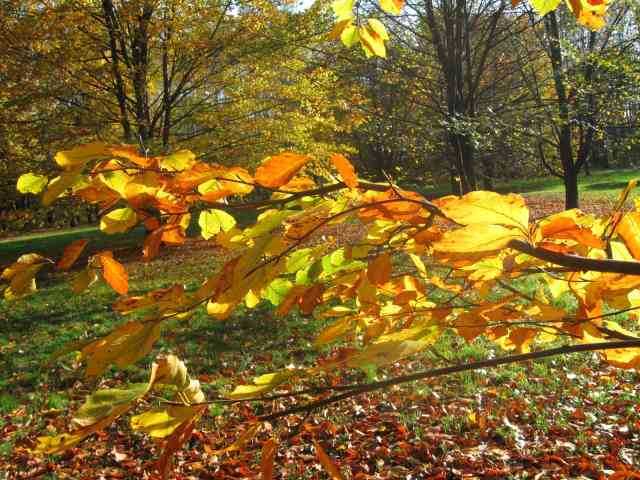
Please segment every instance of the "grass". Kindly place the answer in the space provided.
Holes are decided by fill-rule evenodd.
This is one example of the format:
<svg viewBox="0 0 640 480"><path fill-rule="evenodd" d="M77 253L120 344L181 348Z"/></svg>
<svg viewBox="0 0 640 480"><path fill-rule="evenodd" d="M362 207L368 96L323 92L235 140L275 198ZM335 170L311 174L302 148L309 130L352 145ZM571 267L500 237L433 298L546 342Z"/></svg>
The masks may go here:
<svg viewBox="0 0 640 480"><path fill-rule="evenodd" d="M66 245L75 240L82 239L90 240L85 253L94 253L106 249L116 249L130 247L140 243L144 236L144 228L140 227L124 234L106 235L94 226L38 232L8 238L0 239L0 265L14 261L20 255L26 253L37 253L47 256L55 257L60 255Z"/></svg>

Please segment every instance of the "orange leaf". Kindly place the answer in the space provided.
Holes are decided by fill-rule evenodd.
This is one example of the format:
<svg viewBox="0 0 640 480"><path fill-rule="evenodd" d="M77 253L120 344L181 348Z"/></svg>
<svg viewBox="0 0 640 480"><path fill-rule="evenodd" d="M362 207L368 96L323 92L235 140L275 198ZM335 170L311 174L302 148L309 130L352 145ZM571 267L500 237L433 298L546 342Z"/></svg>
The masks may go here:
<svg viewBox="0 0 640 480"><path fill-rule="evenodd" d="M143 258L145 261L149 261L157 256L159 252L161 243L165 228L161 227L156 229L150 233L146 236L143 245Z"/></svg>
<svg viewBox="0 0 640 480"><path fill-rule="evenodd" d="M285 152L275 156L268 157L256 171L255 180L258 184L268 188L278 188L287 183L291 180L310 159L309 156L300 155L292 152Z"/></svg>
<svg viewBox="0 0 640 480"><path fill-rule="evenodd" d="M262 447L261 462L261 480L273 480L274 462L275 456L277 452L277 448L278 444L276 440L271 438L265 442Z"/></svg>
<svg viewBox="0 0 640 480"><path fill-rule="evenodd" d="M601 239L592 233L590 229L579 225L571 218L564 216L556 216L547 223L543 224L541 229L541 233L544 238L569 239L574 240L582 244L590 247L602 249L605 245Z"/></svg>
<svg viewBox="0 0 640 480"><path fill-rule="evenodd" d="M345 478L342 474L338 468L317 441L314 441L314 445L316 452L317 457L323 467L330 476L332 480L345 480Z"/></svg>
<svg viewBox="0 0 640 480"><path fill-rule="evenodd" d="M112 252L108 251L99 253L98 256L103 268L103 275L106 282L119 294L126 294L128 291L128 275L123 265L114 259Z"/></svg>
<svg viewBox="0 0 640 480"><path fill-rule="evenodd" d="M73 242L65 247L61 258L57 264L57 268L61 270L68 270L75 262L79 257L89 241L85 239L81 239Z"/></svg>
<svg viewBox="0 0 640 480"><path fill-rule="evenodd" d="M640 212L632 212L624 215L617 226L617 232L624 241L628 249L635 259L640 259Z"/></svg>
<svg viewBox="0 0 640 480"><path fill-rule="evenodd" d="M385 283L389 280L391 274L392 266L389 254L387 253L383 253L370 262L367 271L367 276L370 282L375 285L381 285Z"/></svg>
<svg viewBox="0 0 640 480"><path fill-rule="evenodd" d="M358 185L358 181L354 167L346 157L340 154L332 154L330 158L332 163L339 173L343 181L348 187L352 188L356 188Z"/></svg>

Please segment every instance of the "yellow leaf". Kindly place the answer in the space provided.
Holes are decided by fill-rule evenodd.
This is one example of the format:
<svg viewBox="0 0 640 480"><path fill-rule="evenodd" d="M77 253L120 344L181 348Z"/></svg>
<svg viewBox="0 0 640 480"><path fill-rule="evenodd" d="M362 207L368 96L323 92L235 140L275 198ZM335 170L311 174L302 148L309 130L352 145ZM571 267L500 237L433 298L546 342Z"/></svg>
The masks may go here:
<svg viewBox="0 0 640 480"><path fill-rule="evenodd" d="M353 9L355 0L334 0L332 4L332 8L336 16L338 21L341 21L351 19L354 17Z"/></svg>
<svg viewBox="0 0 640 480"><path fill-rule="evenodd" d="M376 56L386 58L386 49L384 41L389 38L385 28L382 23L375 19L369 19L368 25L363 26L358 29L359 37L364 51L367 57Z"/></svg>
<svg viewBox="0 0 640 480"><path fill-rule="evenodd" d="M79 239L66 246L64 249L63 254L57 264L57 268L61 270L68 270L77 260L88 243L88 240L84 239Z"/></svg>
<svg viewBox="0 0 640 480"><path fill-rule="evenodd" d="M530 4L539 15L543 16L557 8L561 2L561 0L530 0Z"/></svg>
<svg viewBox="0 0 640 480"><path fill-rule="evenodd" d="M80 172L77 169L62 173L59 177L57 177L51 180L48 185L42 196L42 203L44 206L48 206L59 197L64 194L66 190L72 188L81 178Z"/></svg>
<svg viewBox="0 0 640 480"><path fill-rule="evenodd" d="M198 219L198 223L201 229L202 237L207 240L221 232L228 232L235 226L236 222L235 218L223 210L214 209L210 209L201 212Z"/></svg>
<svg viewBox="0 0 640 480"><path fill-rule="evenodd" d="M454 230L447 231L440 240L433 244L434 250L438 252L459 253L484 253L496 251L505 247L510 240L517 239L525 239L522 233L517 230L498 225L473 224L468 226Z"/></svg>
<svg viewBox="0 0 640 480"><path fill-rule="evenodd" d="M119 294L126 294L128 290L128 275L123 265L121 264L113 258L112 253L107 251L97 254L103 268L103 275L106 282Z"/></svg>
<svg viewBox="0 0 640 480"><path fill-rule="evenodd" d="M18 258L18 260L4 270L2 274L1 278L10 282L8 287L4 290L4 295L6 299L11 300L28 294L36 289L35 276L38 272L49 260L37 254L25 254Z"/></svg>
<svg viewBox="0 0 640 480"><path fill-rule="evenodd" d="M349 160L344 156L340 154L332 154L330 158L331 162L338 171L343 181L348 187L352 188L356 188L358 185L358 181L355 170L353 166Z"/></svg>
<svg viewBox="0 0 640 480"><path fill-rule="evenodd" d="M55 157L56 163L66 170L70 170L83 167L88 162L95 159L99 159L107 156L111 153L109 147L105 144L100 142L96 142L78 146L70 150L62 151L58 152Z"/></svg>
<svg viewBox="0 0 640 480"><path fill-rule="evenodd" d="M399 15L401 12L404 5L404 0L380 0L380 6L382 10L388 13L395 15Z"/></svg>
<svg viewBox="0 0 640 480"><path fill-rule="evenodd" d="M314 446L316 451L316 455L319 461L332 480L345 480L345 478L342 474L339 469L317 441L314 441Z"/></svg>
<svg viewBox="0 0 640 480"><path fill-rule="evenodd" d="M461 197L451 196L443 197L435 202L448 217L462 225L489 224L517 227L524 232L528 231L529 212L522 197L515 194L502 195L494 192L482 191L473 191Z"/></svg>
<svg viewBox="0 0 640 480"><path fill-rule="evenodd" d="M160 159L159 164L161 168L170 171L182 171L187 169L191 167L195 164L195 154L188 150L181 150Z"/></svg>
<svg viewBox="0 0 640 480"><path fill-rule="evenodd" d="M227 395L228 398L236 400L258 397L272 390L284 382L289 378L289 374L286 372L279 372L270 374L263 375L254 379L254 385L237 385L233 391Z"/></svg>
<svg viewBox="0 0 640 480"><path fill-rule="evenodd" d="M289 182L311 158L305 155L301 155L291 152L285 152L280 154L266 158L256 172L255 181L264 187L276 189Z"/></svg>
<svg viewBox="0 0 640 480"><path fill-rule="evenodd" d="M19 176L17 183L17 190L21 193L25 194L28 193L37 194L41 192L46 186L48 182L48 178L46 176L34 174L30 172Z"/></svg>
<svg viewBox="0 0 640 480"><path fill-rule="evenodd" d="M316 338L314 342L314 346L321 346L334 341L337 339L342 337L352 330L354 325L354 317L343 317L321 331Z"/></svg>
<svg viewBox="0 0 640 480"><path fill-rule="evenodd" d="M617 226L616 232L620 236L635 259L640 259L640 212L630 212L623 215Z"/></svg>
<svg viewBox="0 0 640 480"><path fill-rule="evenodd" d="M358 43L360 39L357 27L352 24L348 24L342 31L340 35L340 39L345 46L349 48Z"/></svg>
<svg viewBox="0 0 640 480"><path fill-rule="evenodd" d="M113 421L133 407L136 401L146 394L154 383L157 365L153 363L149 383L131 385L129 389L120 389L115 393L105 390L99 390L88 398L82 408L78 411L76 422L84 426L70 433L66 433L54 436L40 437L34 452L40 454L57 454L74 446L88 436L109 426Z"/></svg>
<svg viewBox="0 0 640 480"><path fill-rule="evenodd" d="M116 209L104 215L103 216L100 221L100 230L108 234L122 233L126 232L136 225L138 221L136 211L129 207Z"/></svg>
<svg viewBox="0 0 640 480"><path fill-rule="evenodd" d="M424 350L429 345L434 341L426 338L418 340L408 340L400 341L392 340L371 344L346 362L349 367L362 367L372 364L378 366L387 365L403 358Z"/></svg>
<svg viewBox="0 0 640 480"><path fill-rule="evenodd" d="M160 335L160 322L154 321L143 322L131 321L122 325L105 337L95 340L82 349L82 357L86 359L87 363L86 375L91 377L101 375L109 365L114 364L122 368L135 362L146 355Z"/></svg>
<svg viewBox="0 0 640 480"><path fill-rule="evenodd" d="M155 438L163 438L171 435L176 428L181 424L188 421L200 412L202 406L192 406L172 405L165 409L155 410L142 413L131 418L131 426L133 430L144 432Z"/></svg>

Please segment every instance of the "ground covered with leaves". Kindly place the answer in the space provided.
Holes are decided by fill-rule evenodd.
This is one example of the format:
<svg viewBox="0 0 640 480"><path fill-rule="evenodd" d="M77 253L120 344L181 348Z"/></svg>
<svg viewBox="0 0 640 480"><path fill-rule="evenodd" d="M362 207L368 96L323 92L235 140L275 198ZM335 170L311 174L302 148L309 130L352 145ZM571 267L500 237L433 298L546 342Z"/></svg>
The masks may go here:
<svg viewBox="0 0 640 480"><path fill-rule="evenodd" d="M280 441L274 461L276 478L297 479L329 478L318 459L314 442L318 442L346 478L432 479L477 478L640 478L640 387L638 373L613 369L590 353L435 378L361 396L308 414L292 415L258 432L240 451L218 452L242 436L245 421L292 404L293 399L285 397L267 404L250 403L212 404L187 447L176 455L175 478L259 478L262 443L272 437ZM37 435L67 431L71 414L94 386L80 383L81 372L72 352L46 363L69 342L102 335L123 321L108 307L117 296L105 286L75 297L58 273L28 302L0 304L0 478L154 478L154 463L158 455L157 446L147 437L131 432L127 417L63 455L36 458L31 452ZM254 376L289 365L311 365L316 359L340 356L341 345L316 351L311 343L325 323L312 317L277 318L266 308L237 312L231 320L216 323L203 311L167 329L158 346L159 351L172 352L188 361L189 370L198 377L210 398ZM225 253L203 242L189 244L145 264L131 251L128 266L133 294L181 282L192 287L208 274ZM453 336L446 336L424 356L396 363L386 370L348 373L346 377L330 379L335 383L362 382L424 369L426 365L446 365L494 357L502 354L482 338L470 345ZM97 386L114 388L126 381L145 381L150 358L134 367L110 371ZM547 196L530 198L534 216L556 210L563 199ZM585 210L596 211L610 207L605 200L591 203ZM347 240L351 232L330 232Z"/></svg>

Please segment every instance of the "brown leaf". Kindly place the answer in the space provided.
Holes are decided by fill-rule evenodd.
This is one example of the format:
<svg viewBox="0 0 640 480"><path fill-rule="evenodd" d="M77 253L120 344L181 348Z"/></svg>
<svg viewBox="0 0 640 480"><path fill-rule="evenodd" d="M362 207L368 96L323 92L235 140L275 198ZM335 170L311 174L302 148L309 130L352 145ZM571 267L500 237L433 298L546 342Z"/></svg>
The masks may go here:
<svg viewBox="0 0 640 480"><path fill-rule="evenodd" d="M65 247L61 258L57 264L57 268L61 270L68 270L77 260L88 243L88 240L84 239L80 239L73 242Z"/></svg>
<svg viewBox="0 0 640 480"><path fill-rule="evenodd" d="M367 276L370 282L375 285L381 285L385 283L389 280L391 274L392 266L389 254L385 252L377 257L371 262L369 264L367 271Z"/></svg>
<svg viewBox="0 0 640 480"><path fill-rule="evenodd" d="M261 460L261 480L272 480L274 472L274 461L277 451L278 444L276 440L271 438L265 442L262 447Z"/></svg>
<svg viewBox="0 0 640 480"><path fill-rule="evenodd" d="M317 457L323 467L330 476L332 480L345 480L345 478L332 460L317 441L314 441L314 445L316 452Z"/></svg>

